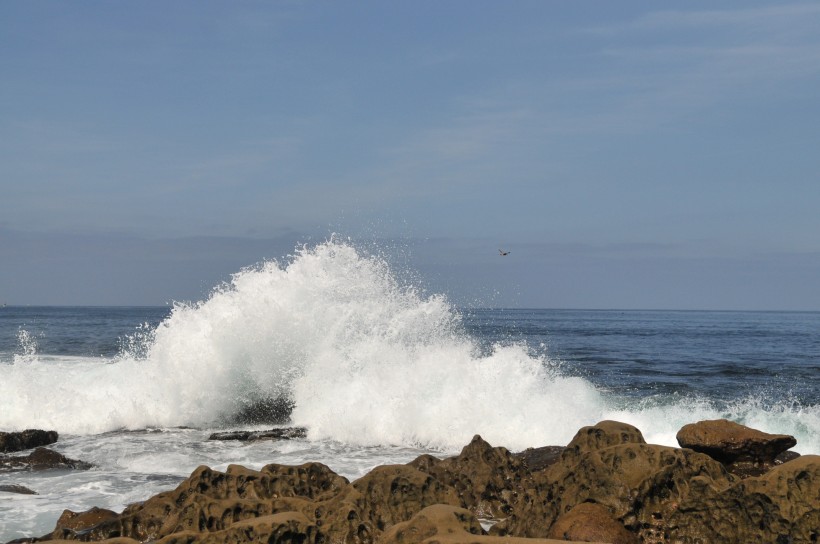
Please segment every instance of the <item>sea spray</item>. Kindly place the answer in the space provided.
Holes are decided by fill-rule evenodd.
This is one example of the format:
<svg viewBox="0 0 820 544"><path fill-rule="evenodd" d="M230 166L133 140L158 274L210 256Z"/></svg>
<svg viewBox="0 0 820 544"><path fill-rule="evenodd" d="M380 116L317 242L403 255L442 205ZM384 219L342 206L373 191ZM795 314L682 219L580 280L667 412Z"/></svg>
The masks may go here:
<svg viewBox="0 0 820 544"><path fill-rule="evenodd" d="M682 425L696 420L726 417L766 431L795 434L801 453L820 453L820 408L778 399L768 404L744 397L727 406L697 395L622 397L595 387L589 379L571 375L540 346L528 346L521 338L486 344L466 333L462 316L442 295L428 295L391 269L386 259L359 250L350 243L335 240L298 250L287 262L268 261L239 272L197 304L178 304L156 328L143 326L121 342L122 352L116 358L41 355L25 335L11 364L0 364L0 428L8 431L36 427L87 435L122 429L186 426L204 428L243 424L289 423L308 427L310 440L360 445L411 446L449 450L460 448L475 434L512 449L568 442L579 427L610 418L638 425L650 442L675 445L674 435Z"/></svg>

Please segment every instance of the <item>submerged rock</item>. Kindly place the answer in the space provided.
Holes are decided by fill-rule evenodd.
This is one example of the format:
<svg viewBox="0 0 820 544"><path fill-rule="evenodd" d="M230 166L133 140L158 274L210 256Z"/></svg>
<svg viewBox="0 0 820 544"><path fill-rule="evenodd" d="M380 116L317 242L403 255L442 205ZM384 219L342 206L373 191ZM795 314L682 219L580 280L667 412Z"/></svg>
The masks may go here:
<svg viewBox="0 0 820 544"><path fill-rule="evenodd" d="M208 440L228 440L247 441L270 440L285 440L303 438L307 435L307 430L303 427L289 427L287 428L279 428L262 431L232 431L213 433L209 436Z"/></svg>
<svg viewBox="0 0 820 544"><path fill-rule="evenodd" d="M20 494L37 495L38 493L26 487L14 484L9 485L0 485L0 492L15 493Z"/></svg>
<svg viewBox="0 0 820 544"><path fill-rule="evenodd" d="M27 456L5 457L0 457L0 472L23 471L27 470L32 471L38 471L54 469L74 469L85 470L91 468L92 465L83 461L70 459L59 453L46 448L37 448Z"/></svg>
<svg viewBox="0 0 820 544"><path fill-rule="evenodd" d="M59 434L55 431L48 431L36 429L29 429L19 432L0 432L0 453L11 453L48 445L57 442Z"/></svg>

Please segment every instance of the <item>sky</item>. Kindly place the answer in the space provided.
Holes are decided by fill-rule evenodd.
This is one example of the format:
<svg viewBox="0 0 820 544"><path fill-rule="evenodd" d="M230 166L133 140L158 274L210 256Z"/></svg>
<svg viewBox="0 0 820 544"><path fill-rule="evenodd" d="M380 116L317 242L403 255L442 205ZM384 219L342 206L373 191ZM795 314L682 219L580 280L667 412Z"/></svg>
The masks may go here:
<svg viewBox="0 0 820 544"><path fill-rule="evenodd" d="M377 2L82 1L8 0L0 3L0 305L158 305L205 298L213 287L248 265L289 255L300 245L320 242L335 232L367 247L382 245L398 267L411 269L424 287L464 306L571 308L760 310L820 310L820 2L455 1Z"/></svg>

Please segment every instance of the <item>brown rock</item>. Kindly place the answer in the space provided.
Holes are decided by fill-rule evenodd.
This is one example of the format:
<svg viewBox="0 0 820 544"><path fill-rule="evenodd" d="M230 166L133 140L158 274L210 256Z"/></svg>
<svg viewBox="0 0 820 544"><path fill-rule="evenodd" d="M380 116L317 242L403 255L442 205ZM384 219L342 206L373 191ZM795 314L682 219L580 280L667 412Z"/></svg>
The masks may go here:
<svg viewBox="0 0 820 544"><path fill-rule="evenodd" d="M502 537L485 535L476 519L469 510L447 505L434 505L424 509L408 521L397 524L387 530L379 540L379 544L562 544L566 541L550 539L539 539L521 538L506 536Z"/></svg>
<svg viewBox="0 0 820 544"><path fill-rule="evenodd" d="M669 518L669 534L672 541L729 544L739 542L792 543L811 543L820 541L820 456L806 455L775 467L764 475L739 481L727 489L711 494L692 495L683 500Z"/></svg>
<svg viewBox="0 0 820 544"><path fill-rule="evenodd" d="M128 507L121 514L95 509L82 513L66 512L46 541L104 541L115 544L152 541L167 544L277 542L371 544L436 543L443 544L529 544L558 542L547 537L646 543L701 542L716 544L743 542L817 542L820 524L820 456L804 456L779 465L764 475L743 480L730 475L720 462L693 450L647 445L636 428L618 422L605 422L581 430L555 463L545 469L532 471L522 459L477 437L457 456L442 460L423 455L410 464L378 467L352 484L318 462L297 466L269 465L258 471L232 465L224 473L201 466L175 488ZM486 510L506 515L485 536L475 515Z"/></svg>
<svg viewBox="0 0 820 544"><path fill-rule="evenodd" d="M83 532L93 528L103 522L116 518L118 514L110 510L94 507L89 510L80 513L76 513L70 510L65 510L58 520L56 526L57 530L67 529L73 532Z"/></svg>
<svg viewBox="0 0 820 544"><path fill-rule="evenodd" d="M560 516L552 526L546 537L551 538L579 542L604 542L614 544L637 544L638 540L635 534L630 532L620 523L614 520L606 508L598 504L586 502L577 505L568 512Z"/></svg>
<svg viewBox="0 0 820 544"><path fill-rule="evenodd" d="M175 533L159 540L156 544L234 544L263 542L281 544L314 544L323 540L317 540L319 533L317 527L303 514L296 512L283 512L275 514L244 520L233 524L224 530L206 533L188 532Z"/></svg>
<svg viewBox="0 0 820 544"><path fill-rule="evenodd" d="M444 504L460 506L461 502L456 491L451 487L447 486L429 474L407 465L389 465L377 467L360 479L354 482L353 487L363 496L359 503L364 516L380 531L394 524L408 520L424 508L436 504Z"/></svg>
<svg viewBox="0 0 820 544"><path fill-rule="evenodd" d="M793 436L768 434L727 420L708 420L686 425L677 433L677 440L681 447L688 448L704 453L726 465L748 463L769 468L774 467L776 457L796 444L796 440Z"/></svg>
<svg viewBox="0 0 820 544"><path fill-rule="evenodd" d="M620 422L605 420L594 425L581 428L561 454L561 459L564 463L577 461L583 453L597 450L611 446L630 443L635 444L646 444L641 432L634 426Z"/></svg>
<svg viewBox="0 0 820 544"><path fill-rule="evenodd" d="M474 515L469 510L447 505L432 505L417 513L411 520L393 525L380 539L380 544L417 544L425 541L437 535L446 534L454 535L466 533L473 536L483 534L483 530Z"/></svg>
<svg viewBox="0 0 820 544"><path fill-rule="evenodd" d="M567 447L560 460L544 471L533 488L527 490L519 507L498 530L500 534L545 538L558 518L583 502L594 502L606 508L615 520L647 543L665 533L667 516L683 498L729 487L735 480L720 463L703 454L688 450L645 444L639 431L630 425L609 421L581 429Z"/></svg>
<svg viewBox="0 0 820 544"><path fill-rule="evenodd" d="M55 431L47 431L36 429L29 429L19 432L0 432L0 453L10 453L48 445L58 441L58 433Z"/></svg>
<svg viewBox="0 0 820 544"><path fill-rule="evenodd" d="M469 509L481 518L494 519L509 515L518 496L523 490L527 472L526 467L521 460L502 447L493 447L476 434L468 445L464 447L458 456L440 460L428 455L422 456L408 464L431 475L444 484L455 489L460 500L460 506Z"/></svg>

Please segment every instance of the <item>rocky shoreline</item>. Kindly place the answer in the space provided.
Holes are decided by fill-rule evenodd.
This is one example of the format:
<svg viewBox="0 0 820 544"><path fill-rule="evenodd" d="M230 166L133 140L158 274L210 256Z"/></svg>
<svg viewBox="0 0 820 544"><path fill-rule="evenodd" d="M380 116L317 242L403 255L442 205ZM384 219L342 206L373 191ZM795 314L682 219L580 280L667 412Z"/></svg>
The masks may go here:
<svg viewBox="0 0 820 544"><path fill-rule="evenodd" d="M96 508L83 512L65 511L50 534L11 542L101 541L116 544L155 542L165 544L266 542L312 544L399 544L544 543L560 541L626 543L820 543L820 455L800 456L788 450L796 444L792 436L767 434L722 419L686 425L677 435L680 448L646 444L640 430L630 425L609 420L581 429L567 446L549 446L513 453L502 447L493 447L477 435L457 456L443 459L424 454L408 464L379 466L352 483L319 462L294 466L270 464L257 471L231 464L224 473L201 466L175 488L126 507L122 513ZM267 433L230 433L212 439L246 440L300 438L303 429ZM0 470L35 470L36 464L0 455ZM87 464L63 458L63 467L87 468Z"/></svg>

